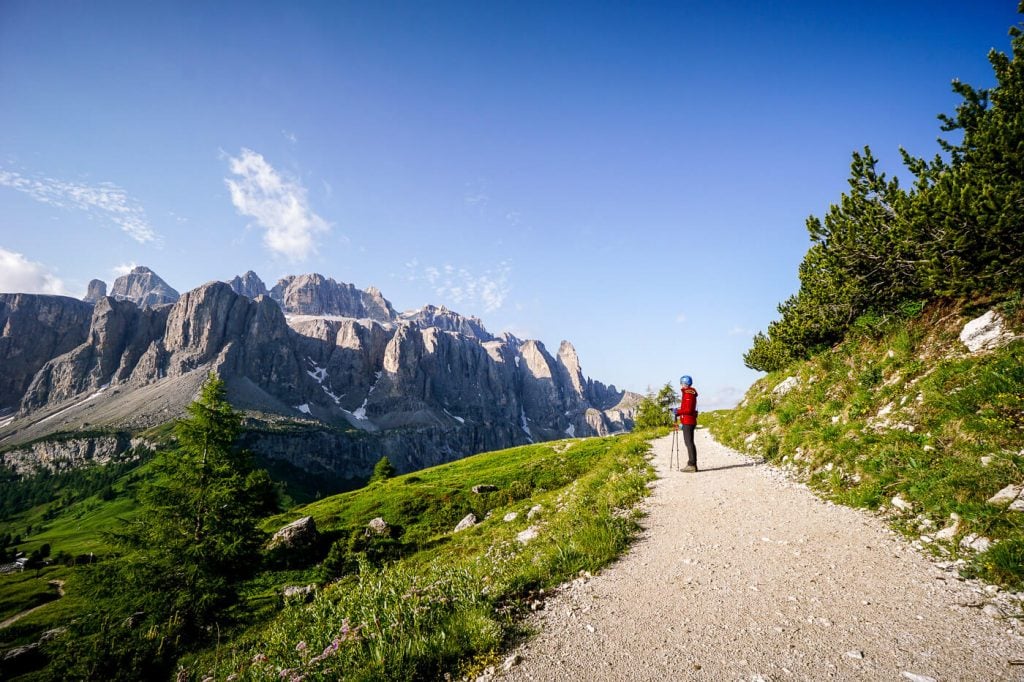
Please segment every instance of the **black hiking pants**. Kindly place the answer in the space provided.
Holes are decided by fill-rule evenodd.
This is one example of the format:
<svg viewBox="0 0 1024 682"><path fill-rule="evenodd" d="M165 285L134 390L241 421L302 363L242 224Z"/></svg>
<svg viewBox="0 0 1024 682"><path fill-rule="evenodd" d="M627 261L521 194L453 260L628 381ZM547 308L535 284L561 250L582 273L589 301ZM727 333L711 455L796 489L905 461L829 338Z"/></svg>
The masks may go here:
<svg viewBox="0 0 1024 682"><path fill-rule="evenodd" d="M697 467L697 462L696 449L694 439L695 425L682 424L681 428L683 435L684 441L688 454L688 462L687 466Z"/></svg>

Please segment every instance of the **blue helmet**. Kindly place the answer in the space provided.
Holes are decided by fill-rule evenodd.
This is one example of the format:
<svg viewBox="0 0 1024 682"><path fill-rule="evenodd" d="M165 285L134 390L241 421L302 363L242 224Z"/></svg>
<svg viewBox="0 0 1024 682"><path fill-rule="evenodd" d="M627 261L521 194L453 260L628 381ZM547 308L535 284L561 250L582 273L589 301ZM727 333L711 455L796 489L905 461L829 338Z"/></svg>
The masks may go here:
<svg viewBox="0 0 1024 682"><path fill-rule="evenodd" d="M692 385L692 377L688 375L684 375L680 377L680 385L688 387Z"/></svg>

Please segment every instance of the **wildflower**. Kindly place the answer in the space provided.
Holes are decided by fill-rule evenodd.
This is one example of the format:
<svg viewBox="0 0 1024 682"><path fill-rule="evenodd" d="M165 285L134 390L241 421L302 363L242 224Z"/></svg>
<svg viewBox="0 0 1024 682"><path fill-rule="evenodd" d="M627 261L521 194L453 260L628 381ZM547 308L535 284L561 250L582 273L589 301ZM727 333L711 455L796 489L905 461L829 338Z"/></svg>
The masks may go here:
<svg viewBox="0 0 1024 682"><path fill-rule="evenodd" d="M349 618L344 618L342 622L339 635L335 638L330 646L337 650L341 643L350 641L355 642L362 640L360 630L366 627L366 622L352 628Z"/></svg>
<svg viewBox="0 0 1024 682"><path fill-rule="evenodd" d="M269 661L268 657L264 654L261 653L254 655L251 662L254 664L265 663Z"/></svg>
<svg viewBox="0 0 1024 682"><path fill-rule="evenodd" d="M294 649L298 652L302 652L306 651L308 647L305 641L299 641Z"/></svg>

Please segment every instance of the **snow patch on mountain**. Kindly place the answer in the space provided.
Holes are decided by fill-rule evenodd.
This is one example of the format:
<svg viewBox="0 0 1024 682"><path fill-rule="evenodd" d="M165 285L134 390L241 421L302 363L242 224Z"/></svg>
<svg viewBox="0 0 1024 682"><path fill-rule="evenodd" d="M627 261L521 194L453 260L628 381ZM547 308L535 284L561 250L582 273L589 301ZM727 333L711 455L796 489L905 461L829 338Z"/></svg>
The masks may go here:
<svg viewBox="0 0 1024 682"><path fill-rule="evenodd" d="M382 371L377 371L375 374L375 380L361 406L351 413L353 417L359 420L367 420L366 409L370 395L373 393L377 386L382 375Z"/></svg>
<svg viewBox="0 0 1024 682"><path fill-rule="evenodd" d="M326 368L321 367L314 362L312 358L307 358L307 362L313 367L312 371L308 370L305 372L319 384L324 382L328 376Z"/></svg>
<svg viewBox="0 0 1024 682"><path fill-rule="evenodd" d="M461 417L455 415L446 409L444 409L445 414L459 422L460 424L464 424L465 423L465 419Z"/></svg>

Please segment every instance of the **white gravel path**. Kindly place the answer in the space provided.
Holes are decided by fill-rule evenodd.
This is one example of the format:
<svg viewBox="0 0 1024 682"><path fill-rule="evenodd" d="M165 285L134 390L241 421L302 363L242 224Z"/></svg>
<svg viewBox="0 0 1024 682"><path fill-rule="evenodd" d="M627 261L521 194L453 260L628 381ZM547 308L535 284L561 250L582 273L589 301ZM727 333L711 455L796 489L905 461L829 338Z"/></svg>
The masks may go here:
<svg viewBox="0 0 1024 682"><path fill-rule="evenodd" d="M581 578L562 587L531 620L540 633L515 652L522 660L503 675L505 680L733 680L756 681L807 680L1024 680L1024 652L1024 642L1013 619L997 614L993 602L1007 610L1008 600L935 565L870 514L825 502L779 473L715 442L706 430L697 431L699 474L668 471L669 437L655 441L653 451L660 478L649 501L644 536L624 558L593 578Z"/></svg>

